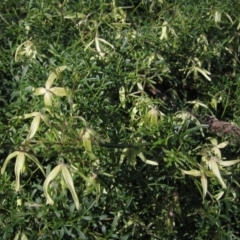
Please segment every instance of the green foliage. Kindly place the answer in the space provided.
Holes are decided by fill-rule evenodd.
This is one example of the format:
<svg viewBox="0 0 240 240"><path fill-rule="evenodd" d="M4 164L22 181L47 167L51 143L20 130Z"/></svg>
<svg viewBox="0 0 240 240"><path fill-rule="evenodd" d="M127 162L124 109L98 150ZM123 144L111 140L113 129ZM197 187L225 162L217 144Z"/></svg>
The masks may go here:
<svg viewBox="0 0 240 240"><path fill-rule="evenodd" d="M239 239L239 162L238 135L240 93L239 80L239 5L237 1L180 1L176 2L163 0L141 1L54 1L22 1L4 0L1 5L0 39L2 51L0 59L0 75L2 84L0 88L0 160L1 166L0 189L0 232L3 239L200 239ZM236 131L234 136L211 130L205 120L209 115L225 121L235 127Z"/></svg>

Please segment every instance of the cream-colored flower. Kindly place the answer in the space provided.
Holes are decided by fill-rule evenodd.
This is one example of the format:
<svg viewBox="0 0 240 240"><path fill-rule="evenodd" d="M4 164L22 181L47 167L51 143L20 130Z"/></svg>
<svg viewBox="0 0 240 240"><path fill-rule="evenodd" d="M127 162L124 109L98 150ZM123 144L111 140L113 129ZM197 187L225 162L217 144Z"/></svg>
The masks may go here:
<svg viewBox="0 0 240 240"><path fill-rule="evenodd" d="M46 178L43 186L44 194L47 200L46 204L54 205L54 202L49 193L48 194L48 189L50 182L54 180L60 172L66 185L70 191L75 204L77 210L79 210L80 206L78 197L76 193L73 181L72 176L68 169L66 165L62 163L61 163L55 167L49 174Z"/></svg>
<svg viewBox="0 0 240 240"><path fill-rule="evenodd" d="M53 84L55 79L56 79L60 72L64 71L66 68L66 66L60 66L53 72L50 75L47 81L46 80L45 89L44 87L36 88L34 92L34 95L38 96L39 95L44 95L44 102L46 106L52 106L52 99L53 95L60 96L66 96L67 94L65 88L57 87L52 87Z"/></svg>

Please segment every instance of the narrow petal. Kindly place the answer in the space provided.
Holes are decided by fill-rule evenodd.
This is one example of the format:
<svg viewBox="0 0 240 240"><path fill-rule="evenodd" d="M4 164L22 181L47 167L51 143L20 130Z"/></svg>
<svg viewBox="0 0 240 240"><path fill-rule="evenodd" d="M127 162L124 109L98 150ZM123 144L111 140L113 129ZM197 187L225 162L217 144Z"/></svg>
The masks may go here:
<svg viewBox="0 0 240 240"><path fill-rule="evenodd" d="M215 146L217 145L217 140L214 138L209 138L210 142Z"/></svg>
<svg viewBox="0 0 240 240"><path fill-rule="evenodd" d="M215 194L216 200L218 200L223 196L224 192L225 191L220 191L216 196Z"/></svg>
<svg viewBox="0 0 240 240"><path fill-rule="evenodd" d="M56 166L49 174L46 178L43 185L44 194L47 199L46 205L47 204L53 205L54 203L54 202L48 193L48 187L51 181L56 178L56 177L61 170L62 168L62 164L60 164Z"/></svg>
<svg viewBox="0 0 240 240"><path fill-rule="evenodd" d="M19 154L19 151L16 151L14 152L9 155L8 156L5 160L2 168L1 169L1 174L3 174L4 173L7 166L10 160L15 157L15 156Z"/></svg>
<svg viewBox="0 0 240 240"><path fill-rule="evenodd" d="M224 189L226 188L226 185L221 176L217 162L215 159L215 157L212 157L210 161L210 164L213 172L218 179Z"/></svg>
<svg viewBox="0 0 240 240"><path fill-rule="evenodd" d="M196 71L200 72L208 81L211 81L211 78L207 75L211 75L212 74L205 69L202 69L198 67L195 67Z"/></svg>
<svg viewBox="0 0 240 240"><path fill-rule="evenodd" d="M119 92L119 99L121 104L124 109L126 105L126 96L125 89L122 85L122 87L120 87Z"/></svg>
<svg viewBox="0 0 240 240"><path fill-rule="evenodd" d="M199 170L195 170L193 169L189 171L182 170L182 172L188 175L195 176L201 176L201 172Z"/></svg>
<svg viewBox="0 0 240 240"><path fill-rule="evenodd" d="M41 116L40 114L39 114L35 116L31 124L30 130L27 138L28 140L32 138L33 138L33 137L36 133L38 129L40 124Z"/></svg>
<svg viewBox="0 0 240 240"><path fill-rule="evenodd" d="M232 160L228 161L218 160L218 163L223 166L230 166L236 164L240 162L240 160Z"/></svg>
<svg viewBox="0 0 240 240"><path fill-rule="evenodd" d="M25 119L29 118L34 117L40 113L38 112L33 112L29 114L24 114L24 119Z"/></svg>
<svg viewBox="0 0 240 240"><path fill-rule="evenodd" d="M208 184L206 175L203 173L201 175L201 182L203 190L203 202L204 202L207 192L207 186Z"/></svg>
<svg viewBox="0 0 240 240"><path fill-rule="evenodd" d="M44 122L47 126L50 126L50 121L47 115L43 114L41 114L41 117Z"/></svg>
<svg viewBox="0 0 240 240"><path fill-rule="evenodd" d="M143 153L142 152L137 155L144 163L152 165L156 165L154 166L158 165L158 163L154 161L150 160L147 160Z"/></svg>
<svg viewBox="0 0 240 240"><path fill-rule="evenodd" d="M79 205L79 200L77 195L75 189L72 177L67 167L65 166L67 165L63 165L62 170L62 175L66 183L66 184L70 191L75 204L77 210L79 210L80 204Z"/></svg>
<svg viewBox="0 0 240 240"><path fill-rule="evenodd" d="M91 136L91 135L90 131L86 130L85 131L82 136L83 143L84 149L85 147L86 152L92 152Z"/></svg>
<svg viewBox="0 0 240 240"><path fill-rule="evenodd" d="M50 91L57 96L66 96L67 94L66 90L64 88L58 87L53 87L55 88L51 88Z"/></svg>
<svg viewBox="0 0 240 240"><path fill-rule="evenodd" d="M44 102L46 106L52 106L52 99L51 101L52 96L51 92L47 91L44 96Z"/></svg>
<svg viewBox="0 0 240 240"><path fill-rule="evenodd" d="M226 147L227 146L229 142L228 141L224 141L226 142L223 142L217 145L217 147L221 149L222 148Z"/></svg>
<svg viewBox="0 0 240 240"><path fill-rule="evenodd" d="M119 165L121 165L126 158L128 154L128 148L124 148L121 155L120 154L120 158Z"/></svg>
<svg viewBox="0 0 240 240"><path fill-rule="evenodd" d="M221 152L218 147L214 147L213 150L214 153L216 157L220 158L221 160Z"/></svg>
<svg viewBox="0 0 240 240"><path fill-rule="evenodd" d="M114 49L114 46L108 42L104 39L100 38L98 38L98 40L104 43L109 46L113 49Z"/></svg>
<svg viewBox="0 0 240 240"><path fill-rule="evenodd" d="M57 68L49 75L48 80L47 80L45 85L47 89L50 89L54 81L59 74L61 72L65 70L67 66L61 66Z"/></svg>
<svg viewBox="0 0 240 240"><path fill-rule="evenodd" d="M17 191L19 191L20 187L20 175L23 169L25 162L25 153L23 152L19 152L16 159L15 168L15 174L16 178L15 189Z"/></svg>
<svg viewBox="0 0 240 240"><path fill-rule="evenodd" d="M42 172L44 176L46 175L42 165L40 163L36 157L30 154L26 153L24 154L33 161L34 161L34 162Z"/></svg>
<svg viewBox="0 0 240 240"><path fill-rule="evenodd" d="M45 88L39 87L41 88L36 88L34 92L35 97L36 96L45 94L46 90Z"/></svg>

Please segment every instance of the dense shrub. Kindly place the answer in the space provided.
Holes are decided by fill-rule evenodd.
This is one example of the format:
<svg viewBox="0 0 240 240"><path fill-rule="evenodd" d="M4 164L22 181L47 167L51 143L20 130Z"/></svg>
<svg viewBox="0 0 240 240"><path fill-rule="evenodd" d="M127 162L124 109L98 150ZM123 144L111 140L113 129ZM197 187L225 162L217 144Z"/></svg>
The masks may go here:
<svg viewBox="0 0 240 240"><path fill-rule="evenodd" d="M0 75L2 84L0 88L0 159L1 167L0 190L0 232L3 239L198 239L239 239L239 133L239 45L239 14L240 6L237 1L163 1L159 0L145 1L39 1L10 1L2 1L1 7L0 38L2 53L0 59Z"/></svg>

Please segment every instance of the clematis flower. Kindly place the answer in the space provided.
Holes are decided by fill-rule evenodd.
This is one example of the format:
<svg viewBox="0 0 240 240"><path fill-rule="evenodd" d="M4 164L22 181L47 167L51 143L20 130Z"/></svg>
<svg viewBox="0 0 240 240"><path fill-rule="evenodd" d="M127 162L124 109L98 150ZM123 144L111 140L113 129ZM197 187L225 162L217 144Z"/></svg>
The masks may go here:
<svg viewBox="0 0 240 240"><path fill-rule="evenodd" d="M66 96L67 94L65 88L57 87L52 87L53 84L55 79L56 79L60 72L64 71L66 68L66 66L59 66L55 71L51 73L46 82L45 87L36 88L34 92L34 95L38 96L40 95L44 95L44 102L46 106L52 106L52 99L53 95L60 96Z"/></svg>

